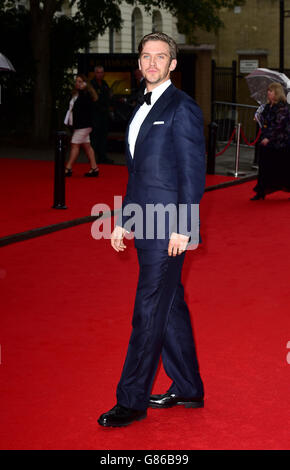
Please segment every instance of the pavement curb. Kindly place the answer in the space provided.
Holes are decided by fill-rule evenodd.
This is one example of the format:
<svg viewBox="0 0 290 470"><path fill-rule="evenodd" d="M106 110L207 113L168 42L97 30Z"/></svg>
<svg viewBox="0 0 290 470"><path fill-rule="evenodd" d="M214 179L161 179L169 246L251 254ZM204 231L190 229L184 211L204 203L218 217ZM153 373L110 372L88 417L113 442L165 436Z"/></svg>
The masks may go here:
<svg viewBox="0 0 290 470"><path fill-rule="evenodd" d="M71 220L33 229L23 232L13 234L5 236L0 238L0 247L2 247L15 243L32 239L38 237L83 224L92 222L103 216L107 218L115 215L115 210L107 213L101 213L95 216L88 216ZM214 191L214 190L223 189L234 186L242 184L253 180L257 178L257 175L252 175L239 178L239 179L221 183L215 185L209 186L205 188L205 192Z"/></svg>

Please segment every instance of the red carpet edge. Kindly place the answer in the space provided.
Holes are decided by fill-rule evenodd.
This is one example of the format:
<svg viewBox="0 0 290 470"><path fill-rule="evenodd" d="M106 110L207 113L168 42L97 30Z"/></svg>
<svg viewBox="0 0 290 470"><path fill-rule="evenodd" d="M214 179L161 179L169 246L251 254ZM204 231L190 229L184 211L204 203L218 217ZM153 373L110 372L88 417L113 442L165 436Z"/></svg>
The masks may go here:
<svg viewBox="0 0 290 470"><path fill-rule="evenodd" d="M100 214L96 216L87 216L63 222L33 229L23 232L13 234L5 236L0 238L0 247L3 247L13 243L15 243L27 240L44 235L75 226L87 223L91 223L99 218L103 215L105 217L114 216L118 211L111 211L110 213ZM205 188L205 192L221 189L233 186L242 184L256 179L258 175L252 175L239 178L238 180L234 180L213 185L209 186Z"/></svg>

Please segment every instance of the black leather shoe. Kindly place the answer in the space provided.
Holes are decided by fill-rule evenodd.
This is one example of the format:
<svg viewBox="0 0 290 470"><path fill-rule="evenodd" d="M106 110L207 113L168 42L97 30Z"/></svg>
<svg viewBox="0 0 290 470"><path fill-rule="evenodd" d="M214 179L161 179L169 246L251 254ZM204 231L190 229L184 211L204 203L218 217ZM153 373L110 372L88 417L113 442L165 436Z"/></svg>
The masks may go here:
<svg viewBox="0 0 290 470"><path fill-rule="evenodd" d="M129 408L127 408L117 404L117 405L107 412L101 415L99 419L98 418L98 422L101 426L108 427L120 427L128 425L134 421L138 421L146 418L147 414L147 410L136 410Z"/></svg>
<svg viewBox="0 0 290 470"><path fill-rule="evenodd" d="M249 199L253 201L262 199L264 200L265 199L265 195L257 194L253 197Z"/></svg>
<svg viewBox="0 0 290 470"><path fill-rule="evenodd" d="M200 408L204 406L204 402L203 398L196 398L194 397L190 398L180 397L174 394L167 392L168 393L157 395L150 395L149 407L154 408L168 408L172 407L176 405L182 405L188 408Z"/></svg>

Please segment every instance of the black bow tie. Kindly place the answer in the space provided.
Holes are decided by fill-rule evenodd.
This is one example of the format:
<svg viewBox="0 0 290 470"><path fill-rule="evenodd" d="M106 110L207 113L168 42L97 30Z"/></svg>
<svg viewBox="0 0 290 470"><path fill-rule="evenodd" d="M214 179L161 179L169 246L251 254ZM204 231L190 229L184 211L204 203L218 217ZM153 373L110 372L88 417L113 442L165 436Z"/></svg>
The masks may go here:
<svg viewBox="0 0 290 470"><path fill-rule="evenodd" d="M151 98L152 92L147 92L145 95L143 92L138 95L138 100L137 98L138 103L140 106L144 104L145 102L147 105L151 105Z"/></svg>

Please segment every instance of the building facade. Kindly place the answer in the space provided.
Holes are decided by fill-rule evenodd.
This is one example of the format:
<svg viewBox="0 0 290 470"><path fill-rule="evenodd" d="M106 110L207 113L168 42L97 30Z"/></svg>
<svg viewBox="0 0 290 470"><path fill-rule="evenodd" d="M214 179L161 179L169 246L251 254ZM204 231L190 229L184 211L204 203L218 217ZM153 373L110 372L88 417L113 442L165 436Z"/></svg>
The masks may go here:
<svg viewBox="0 0 290 470"><path fill-rule="evenodd" d="M103 35L96 38L90 45L89 49L83 52L91 54L111 54L113 55L124 54L124 64L126 54L131 54L137 52L139 42L143 36L155 31L161 31L172 37L176 42L182 56L179 57L178 68L176 72L172 74L172 78L175 85L187 91L190 95L194 97L203 110L206 127L210 119L210 90L212 46L192 46L186 45L186 40L184 35L180 34L177 29L177 20L172 14L164 9L153 10L151 13L146 12L142 5L130 5L125 2L121 2L120 9L122 21L122 26L120 31L106 31ZM108 67L105 66L106 74L105 78L110 86L115 79L115 72L109 72ZM70 10L68 0L62 9L65 14L74 14L75 10ZM100 56L98 62L102 59Z"/></svg>
<svg viewBox="0 0 290 470"><path fill-rule="evenodd" d="M258 60L258 67L279 68L279 49L280 27L280 0L246 0L245 4L232 10L224 9L221 10L221 18L225 26L219 30L217 34L207 32L198 30L196 36L198 43L209 43L215 46L213 57L216 61L217 66L222 67L229 66L233 60L237 61L239 66L241 60ZM285 17L285 29L284 48L285 68L290 70L290 17ZM290 0L285 0L285 10L290 10Z"/></svg>
<svg viewBox="0 0 290 470"><path fill-rule="evenodd" d="M101 64L102 59L101 55L111 54L119 57L122 62L126 63L126 55L137 52L139 42L143 36L155 31L161 31L172 37L176 42L180 52L177 69L172 75L173 83L178 87L183 89L189 94L194 97L203 110L205 125L205 131L207 134L207 126L210 121L211 99L210 86L211 88L211 61L213 46L200 46L187 45L185 36L179 33L177 27L177 20L171 13L164 9L153 10L149 14L142 5L130 5L123 1L120 5L120 10L122 21L122 26L120 31L106 31L105 34L99 36L91 43L89 48L84 52L92 56L99 55L97 62ZM115 80L116 83L116 72L111 70L105 66L106 73L105 78L111 88ZM70 7L69 0L65 0L62 10L65 15L74 15L76 11L76 6ZM128 67L128 71L132 74L132 70ZM87 74L91 77L91 72Z"/></svg>
<svg viewBox="0 0 290 470"><path fill-rule="evenodd" d="M137 52L139 42L143 36L155 31L161 31L172 37L179 44L185 43L185 39L184 35L179 34L176 25L177 22L171 13L163 9L154 10L149 14L142 5L130 5L123 1L120 6L120 10L122 21L122 25L120 31L108 30L104 34L99 36L91 43L89 49L85 52L96 53L132 53ZM66 0L63 5L62 10L65 15L73 15L76 11L77 6L69 7L69 0Z"/></svg>
<svg viewBox="0 0 290 470"><path fill-rule="evenodd" d="M137 52L139 42L143 36L154 31L161 31L174 38L177 43L185 43L185 37L177 32L176 19L167 11L163 9L150 13L146 12L143 6L133 6L123 2L120 7L122 20L123 21L121 30L119 32L113 31L107 31L103 36L99 36L90 46L90 52L109 53L131 53Z"/></svg>

